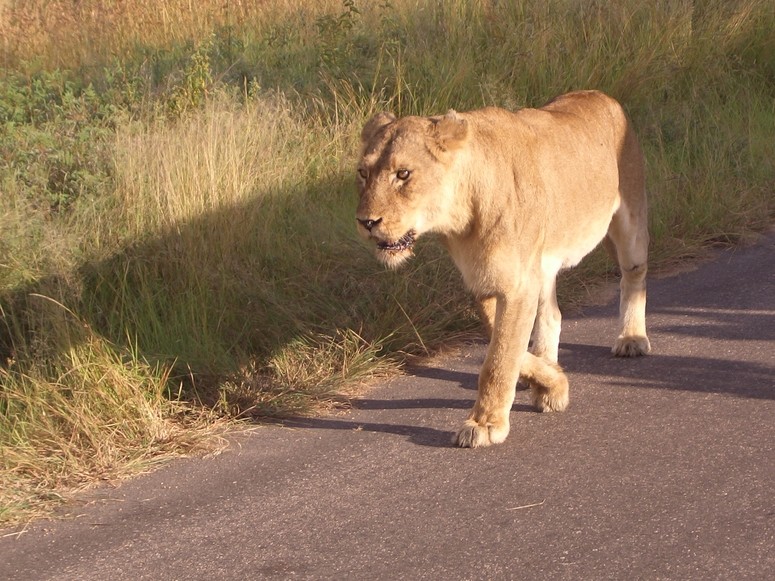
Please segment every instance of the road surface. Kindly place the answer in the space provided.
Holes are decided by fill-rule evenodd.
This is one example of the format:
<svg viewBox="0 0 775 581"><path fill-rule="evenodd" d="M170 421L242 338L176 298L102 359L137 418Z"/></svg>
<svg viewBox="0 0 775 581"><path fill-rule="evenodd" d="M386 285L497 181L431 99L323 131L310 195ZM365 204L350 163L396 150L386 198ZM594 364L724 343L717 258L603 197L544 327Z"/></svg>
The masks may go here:
<svg viewBox="0 0 775 581"><path fill-rule="evenodd" d="M564 323L560 359L571 380L571 405L566 413L542 414L531 411L527 391L518 391L507 443L477 451L452 448L449 440L471 406L484 347L474 344L459 356L439 359L369 391L351 411L328 417L256 429L216 458L180 460L148 476L92 494L96 501L76 510L78 518L32 524L23 535L0 538L0 580L390 579L702 579L770 579L775 573L775 236L769 235L759 245L720 252L714 261L674 278L650 281L648 323L654 353L645 359L613 359L608 352L617 331L615 304L591 308Z"/></svg>

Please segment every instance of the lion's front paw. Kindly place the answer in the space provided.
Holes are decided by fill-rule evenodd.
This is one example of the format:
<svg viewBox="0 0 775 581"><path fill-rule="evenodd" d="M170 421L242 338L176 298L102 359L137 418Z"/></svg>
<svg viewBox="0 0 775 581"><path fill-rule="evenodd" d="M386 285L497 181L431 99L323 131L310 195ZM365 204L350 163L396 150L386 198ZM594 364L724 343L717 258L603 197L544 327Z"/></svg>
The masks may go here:
<svg viewBox="0 0 775 581"><path fill-rule="evenodd" d="M611 352L618 357L632 357L645 355L651 351L650 342L646 336L627 336L621 335L616 340Z"/></svg>
<svg viewBox="0 0 775 581"><path fill-rule="evenodd" d="M470 419L465 422L463 427L456 435L453 439L453 443L457 446L467 448L473 448L489 446L489 445L502 443L506 438L509 432L509 426L508 421L496 423L487 422L484 426Z"/></svg>

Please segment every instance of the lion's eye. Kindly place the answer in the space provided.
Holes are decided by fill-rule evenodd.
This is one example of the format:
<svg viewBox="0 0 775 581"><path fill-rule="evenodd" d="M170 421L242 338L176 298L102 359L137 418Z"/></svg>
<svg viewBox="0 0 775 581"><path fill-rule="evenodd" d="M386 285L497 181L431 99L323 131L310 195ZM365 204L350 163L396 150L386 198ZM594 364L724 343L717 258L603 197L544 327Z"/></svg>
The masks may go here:
<svg viewBox="0 0 775 581"><path fill-rule="evenodd" d="M367 179L368 175L368 171L362 168L359 168L358 171L359 176L363 179Z"/></svg>
<svg viewBox="0 0 775 581"><path fill-rule="evenodd" d="M410 175L410 171L406 169L401 169L396 172L396 177L400 180L404 181L408 179Z"/></svg>

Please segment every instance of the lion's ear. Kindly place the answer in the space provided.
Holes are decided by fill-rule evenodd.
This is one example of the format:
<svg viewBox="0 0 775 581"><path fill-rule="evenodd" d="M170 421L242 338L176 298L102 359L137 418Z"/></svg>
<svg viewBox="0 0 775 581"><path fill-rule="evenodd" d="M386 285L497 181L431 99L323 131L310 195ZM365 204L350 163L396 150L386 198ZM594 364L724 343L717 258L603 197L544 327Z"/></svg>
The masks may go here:
<svg viewBox="0 0 775 581"><path fill-rule="evenodd" d="M365 125L361 133L361 140L362 144L368 144L380 129L388 125L396 120L396 118L392 113L381 112L372 117Z"/></svg>
<svg viewBox="0 0 775 581"><path fill-rule="evenodd" d="M467 138L468 132L468 125L465 119L459 117L455 110L451 109L444 116L435 120L433 125L432 132L438 146L443 151L449 151L457 149L463 146Z"/></svg>

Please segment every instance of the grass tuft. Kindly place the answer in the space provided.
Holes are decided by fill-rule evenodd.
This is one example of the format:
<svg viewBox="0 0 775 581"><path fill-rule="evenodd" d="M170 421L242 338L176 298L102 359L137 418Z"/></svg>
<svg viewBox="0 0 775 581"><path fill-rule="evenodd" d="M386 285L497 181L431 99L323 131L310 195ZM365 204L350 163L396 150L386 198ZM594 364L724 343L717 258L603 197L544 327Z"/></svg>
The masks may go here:
<svg viewBox="0 0 775 581"><path fill-rule="evenodd" d="M185 403L170 397L170 366L151 366L140 359L137 354L115 346L97 334L73 313L48 297L33 294L31 301L47 312L47 344L30 346L39 358L35 361L9 359L0 370L0 438L0 523L9 524L48 508L65 494L100 481L112 481L146 469L164 459L212 447L220 426L206 409L195 410Z"/></svg>

